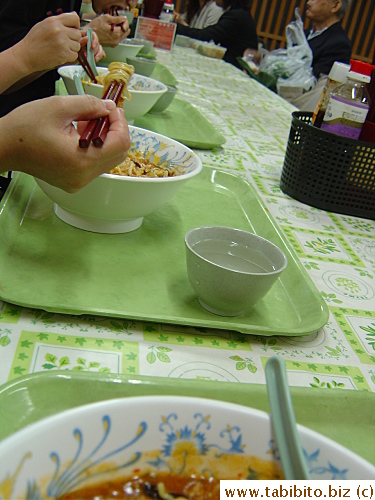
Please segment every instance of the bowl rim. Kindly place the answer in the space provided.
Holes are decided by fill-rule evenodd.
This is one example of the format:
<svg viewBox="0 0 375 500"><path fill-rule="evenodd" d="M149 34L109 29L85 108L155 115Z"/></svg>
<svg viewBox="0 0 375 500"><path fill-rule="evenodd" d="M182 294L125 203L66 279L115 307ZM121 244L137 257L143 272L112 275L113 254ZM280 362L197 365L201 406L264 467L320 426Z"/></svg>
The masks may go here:
<svg viewBox="0 0 375 500"><path fill-rule="evenodd" d="M190 153L196 158L197 162L197 166L190 172L182 174L177 176L171 177L163 177L159 178L145 177L138 177L122 176L114 174L104 173L99 176L108 179L110 179L122 182L131 182L154 183L176 182L180 182L191 178L197 175L202 171L203 165L201 160L197 154L193 150L181 143L164 135L145 129L131 125L128 125L130 131L143 131L151 134L158 139L163 140L163 139L173 144L183 148L185 152L186 151Z"/></svg>
<svg viewBox="0 0 375 500"><path fill-rule="evenodd" d="M288 260L283 250L282 250L275 244L269 240L257 234L251 233L251 232L229 226L212 225L208 226L199 226L192 228L186 233L184 238L186 247L197 257L215 267L241 275L267 277L281 274L286 268L288 264ZM213 230L224 230L234 235L237 234L244 234L250 238L254 238L274 248L280 255L283 261L283 264L275 270L261 273L258 272L244 271L234 269L218 264L196 252L189 242L189 239L194 232L201 231L210 231Z"/></svg>
<svg viewBox="0 0 375 500"><path fill-rule="evenodd" d="M126 59L130 61L134 61L143 63L151 65L156 65L157 61L152 59L150 59L141 55L140 56L136 55L137 56L127 56ZM162 83L161 81L160 83Z"/></svg>

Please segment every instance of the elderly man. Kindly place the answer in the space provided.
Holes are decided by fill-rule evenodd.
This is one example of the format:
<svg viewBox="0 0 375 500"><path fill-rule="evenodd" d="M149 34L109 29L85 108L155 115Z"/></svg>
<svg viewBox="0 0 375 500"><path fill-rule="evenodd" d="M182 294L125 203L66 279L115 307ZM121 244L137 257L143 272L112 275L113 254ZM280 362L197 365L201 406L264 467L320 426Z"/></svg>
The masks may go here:
<svg viewBox="0 0 375 500"><path fill-rule="evenodd" d="M334 62L338 61L349 64L350 62L352 48L350 40L341 25L341 21L350 5L350 0L309 0L306 7L306 16L310 21L312 26L311 30L307 30L306 35L311 49L313 53L313 60L312 64L314 74L318 79L322 74L327 76Z"/></svg>
<svg viewBox="0 0 375 500"><path fill-rule="evenodd" d="M20 0L16 3L11 0L1 0L0 5L0 53L27 39L27 46L22 53L22 57L17 57L12 65L23 64L23 68L11 68L9 69L22 75L22 79L7 90L0 98L0 117L24 103L53 95L55 90L55 82L58 78L56 67L63 64L72 63L77 59L77 54L82 42L80 29L79 13L81 5L81 0L40 0L36 1ZM130 33L127 17L117 16L111 16L107 14L92 20L92 28L96 34L95 39L95 50L98 57L103 56L98 39L102 45L116 45ZM98 15L108 11L113 6L124 9L126 5L126 0L93 0L93 8ZM2 71L7 72L9 68L4 67ZM62 11L62 15L52 16ZM110 28L113 23L114 29Z"/></svg>
<svg viewBox="0 0 375 500"><path fill-rule="evenodd" d="M350 5L350 0L308 0L306 8L306 16L311 22L311 29L306 30L307 39L313 54L313 59L312 64L313 72L317 79L317 83L313 90L289 101L301 110L313 112L318 104L320 96L327 81L330 70L334 62L337 61L350 64L351 52L352 49L350 40L341 25L341 21Z"/></svg>

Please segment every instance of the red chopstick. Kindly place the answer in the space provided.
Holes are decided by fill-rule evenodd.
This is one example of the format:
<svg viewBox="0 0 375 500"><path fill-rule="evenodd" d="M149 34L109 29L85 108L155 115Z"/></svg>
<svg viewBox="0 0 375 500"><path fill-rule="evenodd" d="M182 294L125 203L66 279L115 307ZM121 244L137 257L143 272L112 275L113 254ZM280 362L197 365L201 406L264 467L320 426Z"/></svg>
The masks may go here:
<svg viewBox="0 0 375 500"><path fill-rule="evenodd" d="M81 48L78 53L78 59L81 65L89 77L93 82L97 83L97 80L95 75L91 67L88 62L86 56ZM63 10L59 7L56 11L56 15L59 15L63 13ZM52 11L48 11L46 14L48 18L49 17L53 16L53 15Z"/></svg>
<svg viewBox="0 0 375 500"><path fill-rule="evenodd" d="M99 119L90 120L88 123L79 140L79 146L82 150L88 148L90 144L94 134L97 128L100 124L103 119L99 117ZM105 93L101 99L108 99L118 85L118 82L114 81L113 80Z"/></svg>
<svg viewBox="0 0 375 500"><path fill-rule="evenodd" d="M116 8L112 6L111 8L106 10L105 13L113 16L117 16L119 15L118 12L117 8ZM120 26L121 30L125 33L125 30L123 26L125 22L121 22L119 26ZM111 32L113 32L116 25L113 22L111 25Z"/></svg>
<svg viewBox="0 0 375 500"><path fill-rule="evenodd" d="M95 129L92 138L93 145L100 148L103 144L108 131L109 125L109 121L108 117L103 118L99 121L99 125ZM124 87L124 82L120 82L114 90L114 94L111 98L117 105Z"/></svg>
<svg viewBox="0 0 375 500"><path fill-rule="evenodd" d="M98 83L95 75L92 69L87 60L86 56L81 48L78 53L78 58L81 65L89 77L94 83Z"/></svg>

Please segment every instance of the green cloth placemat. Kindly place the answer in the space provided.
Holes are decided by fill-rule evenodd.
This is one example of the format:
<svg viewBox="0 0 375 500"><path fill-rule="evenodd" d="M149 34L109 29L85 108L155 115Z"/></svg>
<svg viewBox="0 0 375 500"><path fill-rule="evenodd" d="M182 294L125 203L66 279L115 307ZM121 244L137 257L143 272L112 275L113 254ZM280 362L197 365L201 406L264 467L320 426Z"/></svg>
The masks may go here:
<svg viewBox="0 0 375 500"><path fill-rule="evenodd" d="M153 114L149 113L139 118L135 119L134 126L144 128L164 135L182 143L189 147L197 149L210 149L220 146L225 143L225 139L206 118L202 116L200 112L188 102L176 97L168 108L160 114Z"/></svg>
<svg viewBox="0 0 375 500"><path fill-rule="evenodd" d="M166 85L172 86L176 86L178 83L177 79L174 76L168 68L162 64L158 62L157 62L155 67L150 77L163 83Z"/></svg>

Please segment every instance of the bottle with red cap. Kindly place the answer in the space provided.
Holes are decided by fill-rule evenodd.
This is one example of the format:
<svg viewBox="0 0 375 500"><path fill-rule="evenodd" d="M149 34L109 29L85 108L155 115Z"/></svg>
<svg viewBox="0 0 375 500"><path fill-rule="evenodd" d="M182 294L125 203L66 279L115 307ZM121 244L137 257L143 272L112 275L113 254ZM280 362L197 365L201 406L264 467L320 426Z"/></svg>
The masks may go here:
<svg viewBox="0 0 375 500"><path fill-rule="evenodd" d="M354 139L358 139L363 125L366 119L370 104L370 99L367 90L367 86L371 79L371 73L375 67L373 65L352 59L349 73L346 82L338 86L331 95L323 121L321 129L343 136Z"/></svg>
<svg viewBox="0 0 375 500"><path fill-rule="evenodd" d="M164 4L163 9L159 17L159 19L167 22L171 22L173 21L173 17L174 7L173 0L166 0Z"/></svg>

